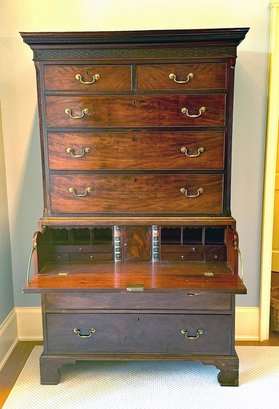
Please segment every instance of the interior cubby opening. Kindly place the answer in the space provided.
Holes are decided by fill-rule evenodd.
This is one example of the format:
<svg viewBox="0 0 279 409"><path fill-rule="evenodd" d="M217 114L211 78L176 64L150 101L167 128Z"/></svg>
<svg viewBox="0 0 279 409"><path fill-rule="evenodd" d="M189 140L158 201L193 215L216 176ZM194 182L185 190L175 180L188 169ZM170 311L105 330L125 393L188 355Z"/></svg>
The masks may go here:
<svg viewBox="0 0 279 409"><path fill-rule="evenodd" d="M203 228L201 227L184 227L183 230L183 244L186 245L190 245L203 244Z"/></svg>
<svg viewBox="0 0 279 409"><path fill-rule="evenodd" d="M161 244L164 245L181 245L181 228L179 227L162 227L161 230Z"/></svg>
<svg viewBox="0 0 279 409"><path fill-rule="evenodd" d="M106 228L95 228L93 231L93 244L112 244L113 238L112 232L112 228L108 227Z"/></svg>
<svg viewBox="0 0 279 409"><path fill-rule="evenodd" d="M51 228L53 229L49 229L49 242L52 244L58 244L62 245L65 244L69 244L69 230L64 228L59 229L55 229Z"/></svg>
<svg viewBox="0 0 279 409"><path fill-rule="evenodd" d="M91 240L91 233L89 228L86 228L82 229L72 229L71 232L71 244L90 244Z"/></svg>
<svg viewBox="0 0 279 409"><path fill-rule="evenodd" d="M224 244L224 230L226 230L222 227L209 227L205 229L205 244Z"/></svg>

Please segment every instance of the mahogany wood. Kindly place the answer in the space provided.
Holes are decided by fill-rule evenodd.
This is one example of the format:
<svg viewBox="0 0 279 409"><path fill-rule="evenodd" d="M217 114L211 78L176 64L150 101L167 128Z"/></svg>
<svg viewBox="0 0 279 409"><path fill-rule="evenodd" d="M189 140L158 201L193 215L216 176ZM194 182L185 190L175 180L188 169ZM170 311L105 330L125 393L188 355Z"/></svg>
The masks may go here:
<svg viewBox="0 0 279 409"><path fill-rule="evenodd" d="M201 126L224 127L225 123L225 94L205 94L201 95L191 94L186 95L166 95L144 96L138 95L132 96L89 96L85 95L81 96L46 96L46 124L48 128L67 127L73 128L116 127L124 127L122 128L141 126L141 127L172 126L183 126L196 127ZM88 114L79 119L73 119L64 112L67 108L71 109L73 116L81 116L83 110L88 108ZM189 115L198 115L201 107L205 107L206 111L197 117L190 117L180 111L185 106L189 111Z"/></svg>
<svg viewBox="0 0 279 409"><path fill-rule="evenodd" d="M81 314L77 313L68 313L65 321L65 314L47 313L46 320L46 327L48 334L48 340L46 352L50 354L69 353L95 353L104 351L118 353L140 353L149 352L171 353L200 354L205 353L212 354L216 353L228 355L231 351L231 315L222 315L176 314L153 314L131 313L127 314L111 311L111 313L102 314L96 313ZM92 327L95 331L90 338L81 338L74 332L74 328L80 329L82 334L88 335ZM202 329L203 333L196 339L187 339L181 332L185 328L190 336L197 336L197 331ZM222 328L221 333L218 328Z"/></svg>
<svg viewBox="0 0 279 409"><path fill-rule="evenodd" d="M113 174L95 175L81 174L67 175L50 175L51 187L51 209L53 213L150 213L164 213L221 214L223 208L222 204L223 180L222 175L152 174L137 174L131 175ZM88 187L93 189L85 197L76 197L69 190L72 186L78 194L83 194ZM197 197L187 197L179 190L186 187L189 195L196 195L199 188L205 190Z"/></svg>
<svg viewBox="0 0 279 409"><path fill-rule="evenodd" d="M113 91L127 91L131 90L132 81L131 80L131 66L127 65L109 65L111 66L95 65L46 65L44 69L44 83L45 89L49 91L59 90L63 90L79 91L89 93L99 91L104 91L108 90ZM79 79L75 79L77 74L80 74L83 82L92 82L94 74L99 74L100 78L91 84L83 84Z"/></svg>
<svg viewBox="0 0 279 409"><path fill-rule="evenodd" d="M173 292L150 292L146 291L142 293L132 292L115 292L108 297L105 292L84 293L66 294L68 293L50 294L44 295L44 303L46 312L61 312L61 310L70 310L74 311L85 310L124 310L131 309L134 313L138 310L153 310L153 311L165 309L170 311L177 310L186 310L192 313L199 310L203 313L210 313L213 311L226 312L230 312L232 305L231 295L226 293L210 293L202 291L191 291L175 292L175 298Z"/></svg>
<svg viewBox="0 0 279 409"><path fill-rule="evenodd" d="M204 64L177 64L139 65L137 68L137 83L139 90L157 90L161 89L166 90L175 90L184 91L197 89L201 90L208 89L226 89L226 64L222 63L210 63ZM176 74L176 81L188 81L185 84L177 83L169 78L169 74ZM193 78L187 80L187 75L191 73L193 74Z"/></svg>
<svg viewBox="0 0 279 409"><path fill-rule="evenodd" d="M224 165L224 133L219 131L186 131L182 132L176 131L164 131L102 132L48 132L48 153L49 169L54 170L159 170L222 170ZM67 148L72 148L75 154L82 154L85 148L90 148L90 151L80 158L75 158L67 152ZM197 155L200 148L205 149L198 157L187 157L181 150L183 146L187 148L188 155Z"/></svg>
<svg viewBox="0 0 279 409"><path fill-rule="evenodd" d="M81 359L176 359L195 360L214 365L221 370L218 380L223 385L238 385L238 359L234 349L234 293L245 293L246 289L238 275L238 238L234 219L230 218L231 152L234 71L237 46L249 29L231 29L137 31L133 32L22 33L23 40L33 48L37 73L43 170L44 216L39 222L40 232L34 237L36 270L40 273L32 276L24 292L42 292L44 335L44 351L40 361L42 385L59 383L59 366ZM113 226L114 245L97 247L92 240L92 231L73 234L69 228L93 227ZM177 226L181 238L175 246L161 240L160 226ZM83 334L96 324L96 330L91 338L81 338L72 330L79 325ZM46 226L65 230L53 234ZM210 226L216 230L208 235L204 226ZM172 72L178 81L188 81L182 84L168 77ZM92 81L95 73L101 76L91 84L82 84ZM128 293L126 288L142 290L137 293ZM184 231L181 226L188 227L188 243ZM184 328L189 332L190 340L181 332ZM199 233L193 232L193 227L199 228ZM189 199L181 188L187 189ZM185 152L195 157L187 157Z"/></svg>

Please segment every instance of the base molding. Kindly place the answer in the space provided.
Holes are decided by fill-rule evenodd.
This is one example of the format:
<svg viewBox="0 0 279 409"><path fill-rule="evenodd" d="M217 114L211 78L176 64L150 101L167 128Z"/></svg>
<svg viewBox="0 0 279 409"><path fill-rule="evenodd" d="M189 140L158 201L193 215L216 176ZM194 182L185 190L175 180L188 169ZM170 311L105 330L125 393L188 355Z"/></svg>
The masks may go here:
<svg viewBox="0 0 279 409"><path fill-rule="evenodd" d="M6 318L0 326L0 372L16 345L18 341L17 322L17 317L15 309L13 309Z"/></svg>
<svg viewBox="0 0 279 409"><path fill-rule="evenodd" d="M41 307L17 307L16 311L18 326L18 337L20 341L35 340L43 340ZM259 341L259 321L260 311L259 307L236 307L236 340L241 341Z"/></svg>

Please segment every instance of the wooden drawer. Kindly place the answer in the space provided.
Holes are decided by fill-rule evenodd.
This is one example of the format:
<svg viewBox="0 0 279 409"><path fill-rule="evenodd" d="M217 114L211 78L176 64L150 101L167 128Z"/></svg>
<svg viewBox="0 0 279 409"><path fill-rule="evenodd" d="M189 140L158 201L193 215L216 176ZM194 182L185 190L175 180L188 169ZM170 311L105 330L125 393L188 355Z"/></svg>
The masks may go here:
<svg viewBox="0 0 279 409"><path fill-rule="evenodd" d="M196 175L171 174L125 175L121 174L109 175L96 175L81 174L77 175L50 175L51 191L50 195L51 203L51 209L53 213L123 213L188 213L193 214L206 213L215 214L222 213L223 175ZM185 188L187 193L196 197L186 197ZM83 195L80 198L74 195Z"/></svg>
<svg viewBox="0 0 279 409"><path fill-rule="evenodd" d="M141 65L137 67L137 82L139 90L182 90L205 89L226 89L226 64L220 63L204 63L202 64L173 64Z"/></svg>
<svg viewBox="0 0 279 409"><path fill-rule="evenodd" d="M148 170L176 170L223 169L224 163L224 133L216 131L212 132L206 131L200 132L196 131L174 132L158 131L143 132L114 132L108 133L90 132L48 132L48 151L49 169L54 170L100 170L104 169L113 170L127 169Z"/></svg>
<svg viewBox="0 0 279 409"><path fill-rule="evenodd" d="M183 292L165 292L161 293L155 292L118 292L94 293L90 294L84 293L78 293L74 295L70 294L51 294L45 296L45 306L46 310L72 310L101 309L130 309L134 310L145 309L151 310L158 309L164 309L173 310L178 309L192 311L206 311L225 311L230 312L231 308L231 294L220 294L195 291Z"/></svg>
<svg viewBox="0 0 279 409"><path fill-rule="evenodd" d="M44 82L45 90L65 90L79 91L88 93L99 91L127 91L131 90L131 66L127 65L120 66L114 65L102 66L104 65L45 65L44 70Z"/></svg>
<svg viewBox="0 0 279 409"><path fill-rule="evenodd" d="M81 354L106 352L111 353L142 353L195 354L229 354L231 350L232 317L228 315L217 315L143 314L132 313L128 314L115 313L101 314L53 314L46 315L46 334L47 338L46 353L76 353ZM85 338L81 338L78 334L85 336L89 336ZM191 340L184 335L195 338Z"/></svg>
<svg viewBox="0 0 279 409"><path fill-rule="evenodd" d="M76 128L104 127L159 126L189 126L193 127L202 126L224 126L225 116L225 94L216 94L165 95L147 96L46 96L46 123L49 128L63 127ZM181 111L186 108L188 115ZM71 119L70 115L76 117ZM205 108L204 112L201 111Z"/></svg>
<svg viewBox="0 0 279 409"><path fill-rule="evenodd" d="M204 255L203 253L199 253L181 252L169 252L171 253L166 252L162 252L161 255L161 260L164 261L189 261L203 261L204 259Z"/></svg>

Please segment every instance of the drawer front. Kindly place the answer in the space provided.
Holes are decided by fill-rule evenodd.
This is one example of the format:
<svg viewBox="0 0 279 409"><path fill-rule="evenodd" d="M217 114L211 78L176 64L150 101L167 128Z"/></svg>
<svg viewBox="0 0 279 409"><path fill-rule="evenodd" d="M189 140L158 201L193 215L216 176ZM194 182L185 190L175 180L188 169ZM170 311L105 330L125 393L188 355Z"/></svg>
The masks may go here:
<svg viewBox="0 0 279 409"><path fill-rule="evenodd" d="M208 63L204 64L172 64L164 65L160 64L156 65L142 65L137 67L137 82L139 90L183 90L206 89L225 89L226 85L226 64Z"/></svg>
<svg viewBox="0 0 279 409"><path fill-rule="evenodd" d="M204 261L204 255L203 253L199 253L177 252L169 252L171 253L166 252L162 252L161 255L161 260L164 261L182 261L180 262L187 261Z"/></svg>
<svg viewBox="0 0 279 409"><path fill-rule="evenodd" d="M228 315L204 315L148 314L124 314L118 313L98 314L47 314L46 319L47 343L47 353L76 353L80 354L105 352L112 353L138 353L201 354L229 354L231 349L232 317Z"/></svg>
<svg viewBox="0 0 279 409"><path fill-rule="evenodd" d="M45 65L44 70L44 80L45 90L66 90L79 91L88 93L99 91L127 91L131 90L131 66L115 66L111 65L107 66L97 65Z"/></svg>
<svg viewBox="0 0 279 409"><path fill-rule="evenodd" d="M217 214L222 212L223 175L186 175L178 174L172 175L164 174L156 175L152 174L144 175L94 175L80 174L78 175L50 175L51 191L51 210L55 213L151 213L188 213L192 214L207 213ZM187 198L186 193L192 197Z"/></svg>
<svg viewBox="0 0 279 409"><path fill-rule="evenodd" d="M201 132L186 131L182 132L171 132L161 131L146 132L119 132L103 133L75 132L62 133L48 132L48 141L49 167L52 170L119 170L123 169L132 170L176 170L223 169L224 163L224 133L207 131Z"/></svg>
<svg viewBox="0 0 279 409"><path fill-rule="evenodd" d="M67 310L106 309L133 309L131 310L146 309L150 310L159 309L166 309L170 310L181 309L192 311L196 310L219 311L231 311L231 294L225 294L205 293L197 291L189 291L187 292L170 293L134 292L108 293L97 293L89 294L83 293L73 295L65 294L53 294L45 296L45 308L48 310L62 309Z"/></svg>
<svg viewBox="0 0 279 409"><path fill-rule="evenodd" d="M131 96L46 96L46 122L48 127L63 127L78 128L82 127L86 128L91 127L107 127L156 126L224 126L225 116L225 94L216 94L196 95L189 95Z"/></svg>

